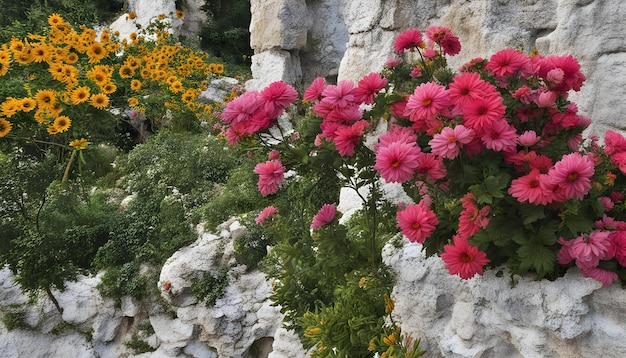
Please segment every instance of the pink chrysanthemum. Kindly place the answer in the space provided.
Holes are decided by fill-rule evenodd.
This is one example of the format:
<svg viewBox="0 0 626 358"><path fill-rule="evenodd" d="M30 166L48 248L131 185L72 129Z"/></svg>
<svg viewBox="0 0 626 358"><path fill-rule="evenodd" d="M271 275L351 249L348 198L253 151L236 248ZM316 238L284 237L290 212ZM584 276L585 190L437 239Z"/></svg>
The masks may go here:
<svg viewBox="0 0 626 358"><path fill-rule="evenodd" d="M320 104L324 103L329 105L331 109L347 107L355 102L354 92L354 83L348 81L342 80L336 85L329 85L323 90L322 95L322 99Z"/></svg>
<svg viewBox="0 0 626 358"><path fill-rule="evenodd" d="M310 102L316 102L320 100L323 92L326 86L325 78L321 77L317 77L312 83L305 91L303 95L304 99Z"/></svg>
<svg viewBox="0 0 626 358"><path fill-rule="evenodd" d="M557 185L564 190L564 194L567 199L577 198L581 201L591 188L591 177L594 173L594 164L589 158L578 153L572 153L563 156L548 173L554 184Z"/></svg>
<svg viewBox="0 0 626 358"><path fill-rule="evenodd" d="M444 252L441 257L450 274L455 275L459 275L460 278L465 279L473 278L476 274L483 275L483 267L489 263L490 261L485 253L481 251L475 246L470 246L466 238L459 236L453 237L454 245L444 245Z"/></svg>
<svg viewBox="0 0 626 358"><path fill-rule="evenodd" d="M260 106L260 101L258 101L258 92L254 91L250 91L245 93L242 95L229 102L223 112L221 113L220 118L226 123L232 126L249 119L253 116Z"/></svg>
<svg viewBox="0 0 626 358"><path fill-rule="evenodd" d="M516 128L509 124L506 119L500 119L493 122L490 126L486 126L481 137L481 140L484 144L486 148L496 151L502 151L506 152L515 150L517 145L517 133Z"/></svg>
<svg viewBox="0 0 626 358"><path fill-rule="evenodd" d="M412 242L423 243L432 233L439 222L434 212L426 206L422 204L407 205L407 207L397 212L397 224L402 230L403 235L407 237Z"/></svg>
<svg viewBox="0 0 626 358"><path fill-rule="evenodd" d="M506 108L503 104L502 96L490 96L488 97L484 97L467 104L463 108L463 117L462 122L465 126L473 129L479 133L482 133L482 129L491 125L495 122L503 118Z"/></svg>
<svg viewBox="0 0 626 358"><path fill-rule="evenodd" d="M355 102L369 104L373 103L376 94L387 85L388 80L385 78L381 78L380 73L373 72L368 75L363 77L358 83L357 88L354 90Z"/></svg>
<svg viewBox="0 0 626 358"><path fill-rule="evenodd" d="M429 153L419 152L417 159L416 177L420 180L432 183L433 182L446 176L447 170L444 163L442 158L438 157L434 153Z"/></svg>
<svg viewBox="0 0 626 358"><path fill-rule="evenodd" d="M335 146L341 156L353 156L355 152L355 147L360 141L363 135L365 130L369 127L369 122L362 120L357 122L350 126L341 126L336 129L334 140Z"/></svg>
<svg viewBox="0 0 626 358"><path fill-rule="evenodd" d="M490 211L490 206L485 206L480 209L476 203L476 197L472 192L468 193L460 200L464 209L459 216L459 225L458 234L463 237L468 238L470 237L482 229L486 228L490 221L487 217Z"/></svg>
<svg viewBox="0 0 626 358"><path fill-rule="evenodd" d="M619 168L622 173L622 174L626 174L626 152L618 152L611 155L611 162Z"/></svg>
<svg viewBox="0 0 626 358"><path fill-rule="evenodd" d="M458 125L453 128L448 127L444 127L440 133L433 136L433 138L428 143L431 148L431 152L444 158L453 159L457 157L463 145L470 143L474 138L474 131L462 125Z"/></svg>
<svg viewBox="0 0 626 358"><path fill-rule="evenodd" d="M613 253L615 259L619 262L622 267L626 267L626 231L620 230L612 232L611 237Z"/></svg>
<svg viewBox="0 0 626 358"><path fill-rule="evenodd" d="M451 104L452 104L461 108L465 105L479 98L492 95L497 95L495 87L487 82L481 79L479 74L474 72L466 72L454 77L453 81L449 86L449 95Z"/></svg>
<svg viewBox="0 0 626 358"><path fill-rule="evenodd" d="M618 279L618 275L616 272L610 271L595 267L584 269L580 270L582 276L594 279L602 283L604 287L609 287L614 281Z"/></svg>
<svg viewBox="0 0 626 358"><path fill-rule="evenodd" d="M611 130L606 130L604 137L604 150L606 154L611 155L615 153L622 152L626 152L626 138L621 134Z"/></svg>
<svg viewBox="0 0 626 358"><path fill-rule="evenodd" d="M256 165L253 172L260 175L257 185L259 190L264 196L277 192L280 184L284 183L284 174L285 168L279 160L271 160Z"/></svg>
<svg viewBox="0 0 626 358"><path fill-rule="evenodd" d="M402 183L410 180L413 176L418 165L417 158L420 152L420 148L413 143L399 142L393 142L379 148L376 155L376 162L373 168L380 172L382 178L388 182L398 182Z"/></svg>
<svg viewBox="0 0 626 358"><path fill-rule="evenodd" d="M276 207L272 206L268 206L261 211L256 218L255 221L258 225L263 225L267 219L274 215L278 213L278 209Z"/></svg>
<svg viewBox="0 0 626 358"><path fill-rule="evenodd" d="M414 131L410 127L396 126L391 127L389 131L379 137L379 143L375 147L376 152L379 147L383 147L389 144L396 142L400 142L404 143L415 144L417 140L417 136Z"/></svg>
<svg viewBox="0 0 626 358"><path fill-rule="evenodd" d="M409 96L405 110L405 115L409 117L410 120L414 122L430 120L441 114L450 104L448 92L445 87L432 82L428 82L420 85L415 90L413 94Z"/></svg>
<svg viewBox="0 0 626 358"><path fill-rule="evenodd" d="M394 44L394 51L399 54L403 54L406 50L410 50L419 47L423 45L422 34L419 30L415 29L408 29L396 37Z"/></svg>
<svg viewBox="0 0 626 358"><path fill-rule="evenodd" d="M508 190L508 193L515 198L521 203L527 202L536 205L546 205L552 201L552 191L547 189L546 185L541 182L548 180L547 174L541 174L538 169L532 169L529 173L516 179L511 182L511 186Z"/></svg>
<svg viewBox="0 0 626 358"><path fill-rule="evenodd" d="M485 66L485 69L490 70L493 75L498 76L511 76L518 72L523 77L528 76L531 72L530 61L528 57L517 50L511 48L507 48L497 52L491 56L488 62Z"/></svg>
<svg viewBox="0 0 626 358"><path fill-rule="evenodd" d="M519 135L518 140L519 144L523 146L528 147L535 145L541 138L542 137L538 136L536 132L531 130L529 130Z"/></svg>
<svg viewBox="0 0 626 358"><path fill-rule="evenodd" d="M286 108L298 98L298 93L294 88L283 81L277 81L270 84L259 93L259 99L264 107L268 117L272 119L280 116Z"/></svg>
<svg viewBox="0 0 626 358"><path fill-rule="evenodd" d="M336 209L335 205L329 204L324 204L318 212L313 218L310 227L311 231L312 230L316 229L330 223L335 219L336 215Z"/></svg>
<svg viewBox="0 0 626 358"><path fill-rule="evenodd" d="M554 76L554 70L558 69L563 72L560 82L551 84L551 89L561 93L565 93L571 90L579 91L586 78L580 71L580 65L574 57L570 55L561 56L555 55L541 57L534 65L535 71L535 75L550 81L549 74L552 73L552 79Z"/></svg>
<svg viewBox="0 0 626 358"><path fill-rule="evenodd" d="M588 236L581 235L571 241L569 251L570 256L575 260L577 266L582 269L586 269L598 266L600 260L606 259L610 248L611 247L610 232L606 231L596 231L591 232Z"/></svg>

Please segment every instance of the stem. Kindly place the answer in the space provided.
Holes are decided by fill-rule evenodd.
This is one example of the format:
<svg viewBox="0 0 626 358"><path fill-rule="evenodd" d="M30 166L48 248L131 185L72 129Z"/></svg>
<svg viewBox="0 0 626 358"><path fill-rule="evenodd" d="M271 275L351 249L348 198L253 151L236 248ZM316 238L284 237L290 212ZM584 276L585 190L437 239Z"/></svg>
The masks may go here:
<svg viewBox="0 0 626 358"><path fill-rule="evenodd" d="M73 163L76 157L77 150L74 150L66 167L64 173L61 183L66 183L68 179L70 170Z"/></svg>
<svg viewBox="0 0 626 358"><path fill-rule="evenodd" d="M23 140L26 142L37 143L51 145L60 147L65 149L69 149L71 148L65 145L53 142L46 141L29 138L12 136L8 136L6 137L11 138L19 140Z"/></svg>
<svg viewBox="0 0 626 358"><path fill-rule="evenodd" d="M63 308L61 307L60 307L59 303L53 294L51 290L49 285L46 285L45 290L48 296L55 306L58 311L62 316L63 312Z"/></svg>

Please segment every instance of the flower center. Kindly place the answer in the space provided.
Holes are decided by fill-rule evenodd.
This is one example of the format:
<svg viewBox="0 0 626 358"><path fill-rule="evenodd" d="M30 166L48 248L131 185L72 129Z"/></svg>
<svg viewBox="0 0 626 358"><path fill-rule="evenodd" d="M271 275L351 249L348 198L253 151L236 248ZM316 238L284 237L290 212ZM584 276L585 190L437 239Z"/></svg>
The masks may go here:
<svg viewBox="0 0 626 358"><path fill-rule="evenodd" d="M459 258L461 262L466 263L472 262L473 260L473 255L467 252L466 252L462 254L461 254Z"/></svg>
<svg viewBox="0 0 626 358"><path fill-rule="evenodd" d="M432 103L432 99L431 98L427 98L423 100L422 105L424 106L428 106Z"/></svg>
<svg viewBox="0 0 626 358"><path fill-rule="evenodd" d="M455 136L451 136L447 138L447 142L450 143L454 142L456 141L456 137Z"/></svg>
<svg viewBox="0 0 626 358"><path fill-rule="evenodd" d="M398 160L394 160L391 164L391 166L394 168L398 168L396 167L400 166L400 161Z"/></svg>
<svg viewBox="0 0 626 358"><path fill-rule="evenodd" d="M532 188L535 188L539 186L539 181L535 179L529 182L529 186Z"/></svg>
<svg viewBox="0 0 626 358"><path fill-rule="evenodd" d="M567 180L569 181L573 181L577 179L579 175L577 172L572 172L567 175Z"/></svg>
<svg viewBox="0 0 626 358"><path fill-rule="evenodd" d="M417 230L418 228L419 230L421 226L420 223L416 222L412 224L411 227L411 228Z"/></svg>

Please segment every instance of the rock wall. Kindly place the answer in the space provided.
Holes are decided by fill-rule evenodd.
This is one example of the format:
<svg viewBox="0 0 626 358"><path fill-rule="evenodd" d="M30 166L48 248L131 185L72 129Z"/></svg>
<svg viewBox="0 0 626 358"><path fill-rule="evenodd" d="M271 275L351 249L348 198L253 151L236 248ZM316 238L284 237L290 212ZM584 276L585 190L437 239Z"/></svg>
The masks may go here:
<svg viewBox="0 0 626 358"><path fill-rule="evenodd" d="M594 120L590 130L601 135L607 129L626 129L623 115L626 111L626 102L621 100L626 94L626 26L622 20L626 15L626 2L599 0L417 0L252 0L251 46L255 51L252 61L253 79L247 87L257 89L279 79L305 87L316 77L357 81L369 72L379 70L391 53L394 37L407 28L424 29L431 25L448 25L460 39L463 47L461 53L449 61L454 68L475 57L487 57L505 47L514 47L530 53L535 47L543 54L571 54L579 60L587 80L581 91L571 97L578 104L580 111Z"/></svg>

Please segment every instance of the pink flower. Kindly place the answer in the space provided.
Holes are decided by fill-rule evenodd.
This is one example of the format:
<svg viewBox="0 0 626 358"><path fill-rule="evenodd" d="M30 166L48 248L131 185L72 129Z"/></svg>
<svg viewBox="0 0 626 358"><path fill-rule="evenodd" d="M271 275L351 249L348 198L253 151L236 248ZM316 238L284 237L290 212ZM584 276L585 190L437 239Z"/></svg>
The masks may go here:
<svg viewBox="0 0 626 358"><path fill-rule="evenodd" d="M444 54L451 56L457 55L461 50L461 44L459 38L455 36L450 36L443 38L439 43L442 48Z"/></svg>
<svg viewBox="0 0 626 358"><path fill-rule="evenodd" d="M313 102L319 101L321 98L326 85L324 77L317 77L312 83L309 88L306 89L303 95L303 98L308 101Z"/></svg>
<svg viewBox="0 0 626 358"><path fill-rule="evenodd" d="M486 148L496 151L512 151L516 149L517 141L517 132L515 128L508 123L506 119L501 119L494 121L490 126L486 126L480 140L484 143Z"/></svg>
<svg viewBox="0 0 626 358"><path fill-rule="evenodd" d="M273 150L268 154L268 158L271 160L275 160L280 158L280 152L277 150Z"/></svg>
<svg viewBox="0 0 626 358"><path fill-rule="evenodd" d="M284 182L284 174L285 168L279 160L271 160L256 165L253 172L260 175L259 180L257 184L258 188L263 196L265 196L274 193L278 190L278 186Z"/></svg>
<svg viewBox="0 0 626 358"><path fill-rule="evenodd" d="M622 173L622 174L626 174L626 152L619 152L612 155L611 156L611 162L619 168Z"/></svg>
<svg viewBox="0 0 626 358"><path fill-rule="evenodd" d="M419 66L414 66L416 67L413 67L409 75L410 75L411 78L417 78L422 76L423 75Z"/></svg>
<svg viewBox="0 0 626 358"><path fill-rule="evenodd" d="M521 76L525 77L529 75L531 71L529 58L517 50L510 48L506 48L492 55L485 67L485 69L490 70L493 75L502 77L505 76L511 76L518 72L519 72Z"/></svg>
<svg viewBox="0 0 626 358"><path fill-rule="evenodd" d="M471 142L474 137L474 131L462 125L458 125L453 128L448 127L444 127L440 134L434 135L432 140L428 143L431 148L431 152L444 158L454 159L459 153L462 146Z"/></svg>
<svg viewBox="0 0 626 358"><path fill-rule="evenodd" d="M612 200L608 197L605 196L603 197L598 198L598 200L603 206L605 210L606 211L610 211L614 208L614 204Z"/></svg>
<svg viewBox="0 0 626 358"><path fill-rule="evenodd" d="M582 269L586 269L598 266L600 260L605 259L611 245L611 241L609 238L610 232L606 231L596 231L591 232L588 236L581 235L571 241L569 252L571 257L575 260L577 266Z"/></svg>
<svg viewBox="0 0 626 358"><path fill-rule="evenodd" d="M549 180L547 175L540 173L538 169L532 169L528 174L513 180L509 189L508 188L508 193L522 203L528 202L535 205L546 205L552 201L552 192L546 185L545 181Z"/></svg>
<svg viewBox="0 0 626 358"><path fill-rule="evenodd" d="M468 279L473 278L476 274L483 275L483 266L487 265L490 261L485 253L481 251L475 246L470 246L466 238L459 236L453 237L454 245L444 245L444 253L440 255L450 274L454 275L456 274L463 279Z"/></svg>
<svg viewBox="0 0 626 358"><path fill-rule="evenodd" d="M570 55L563 56L551 55L539 59L535 65L536 70L535 74L540 77L544 78L550 82L550 78L554 79L555 75L554 69L558 69L562 71L562 78L560 82L551 83L551 89L564 94L570 90L579 91L586 78L580 71L580 65L574 57ZM561 76L559 72L559 77Z"/></svg>
<svg viewBox="0 0 626 358"><path fill-rule="evenodd" d="M413 176L418 165L417 158L420 152L420 148L413 143L399 142L393 142L379 148L376 155L376 162L373 168L380 172L382 178L388 182L398 182L402 183L410 180Z"/></svg>
<svg viewBox="0 0 626 358"><path fill-rule="evenodd" d="M414 48L422 46L423 41L422 38L422 34L419 30L415 29L410 29L403 32L395 38L394 47L394 51L399 54L403 54L405 50L410 50Z"/></svg>
<svg viewBox="0 0 626 358"><path fill-rule="evenodd" d="M417 140L417 136L414 131L410 128L401 126L393 126L389 131L379 137L379 144L375 148L376 152L379 148L395 142L400 142L404 143L415 144Z"/></svg>
<svg viewBox="0 0 626 358"><path fill-rule="evenodd" d="M477 99L470 103L466 104L463 108L463 115L462 123L467 127L469 127L480 133L482 129L503 118L506 108L503 104L502 96L490 96Z"/></svg>
<svg viewBox="0 0 626 358"><path fill-rule="evenodd" d="M226 106L226 107L220 116L224 122L232 126L250 119L256 112L260 105L260 101L258 101L258 92L253 91L247 92L231 101Z"/></svg>
<svg viewBox="0 0 626 358"><path fill-rule="evenodd" d="M261 211L256 218L255 221L258 225L263 225L265 222L265 220L274 215L278 213L278 209L276 207L272 206L268 206Z"/></svg>
<svg viewBox="0 0 626 358"><path fill-rule="evenodd" d="M384 66L390 68L391 68L395 67L401 63L402 63L402 59L395 57L391 57L386 60Z"/></svg>
<svg viewBox="0 0 626 358"><path fill-rule="evenodd" d="M423 243L432 233L435 228L439 223L434 212L426 206L421 204L408 205L405 209L397 212L396 220L398 225L402 230L403 235L407 237L412 242Z"/></svg>
<svg viewBox="0 0 626 358"><path fill-rule="evenodd" d="M442 158L438 157L432 153L427 153L419 152L417 159L417 173L416 175L418 179L429 182L433 182L446 176L447 170L444 163Z"/></svg>
<svg viewBox="0 0 626 358"><path fill-rule="evenodd" d="M325 225L331 222L335 219L336 215L336 206L329 204L324 204L322 207L314 217L310 226L310 229L313 230Z"/></svg>
<svg viewBox="0 0 626 358"><path fill-rule="evenodd" d="M432 82L428 82L420 85L415 90L413 94L409 96L404 114L408 116L411 121L415 122L433 119L440 114L450 105L449 100L449 95L445 87Z"/></svg>
<svg viewBox="0 0 626 358"><path fill-rule="evenodd" d="M538 91L538 95L535 99L534 102L540 107L550 107L554 106L555 103L558 96L557 92L546 90L540 90Z"/></svg>
<svg viewBox="0 0 626 358"><path fill-rule="evenodd" d="M519 144L523 146L528 147L535 145L541 138L542 137L537 136L537 132L530 130L529 130L519 135L518 140Z"/></svg>
<svg viewBox="0 0 626 358"><path fill-rule="evenodd" d="M498 95L494 86L481 79L479 74L474 72L466 72L454 77L453 81L449 86L449 95L451 103L461 108L471 102L482 97L494 95Z"/></svg>
<svg viewBox="0 0 626 358"><path fill-rule="evenodd" d="M259 99L263 105L268 117L273 119L279 117L288 106L298 98L298 93L294 88L283 81L277 81L270 84L260 92Z"/></svg>
<svg viewBox="0 0 626 358"><path fill-rule="evenodd" d="M355 102L360 103L364 103L369 104L373 103L375 95L382 89L387 85L387 79L381 77L380 73L373 72L368 75L362 78L359 82L356 89L354 90Z"/></svg>
<svg viewBox="0 0 626 358"><path fill-rule="evenodd" d="M626 267L626 231L621 230L617 230L611 234L612 246L614 251L614 255L615 259L619 262L622 267Z"/></svg>
<svg viewBox="0 0 626 358"><path fill-rule="evenodd" d="M615 132L611 130L606 130L604 137L604 150L606 154L611 155L615 153L622 152L626 152L626 139L622 134Z"/></svg>
<svg viewBox="0 0 626 358"><path fill-rule="evenodd" d="M567 199L576 198L582 200L591 188L591 177L594 173L594 164L589 158L578 153L572 153L563 156L548 173L554 183L564 190L564 194Z"/></svg>
<svg viewBox="0 0 626 358"><path fill-rule="evenodd" d="M464 238L468 238L488 226L490 220L487 217L490 211L489 205L479 209L476 203L476 196L471 192L464 195L464 197L460 200L464 209L459 216L459 225L458 234Z"/></svg>
<svg viewBox="0 0 626 358"><path fill-rule="evenodd" d="M354 83L348 81L342 80L336 85L329 85L323 90L322 95L322 99L320 104L326 104L332 109L339 107L340 108L346 107L353 104L355 101L354 92Z"/></svg>
<svg viewBox="0 0 626 358"><path fill-rule="evenodd" d="M365 130L369 127L369 122L362 120L357 122L350 126L341 126L336 130L334 140L335 146L341 156L353 156L355 147L360 141L363 135Z"/></svg>

